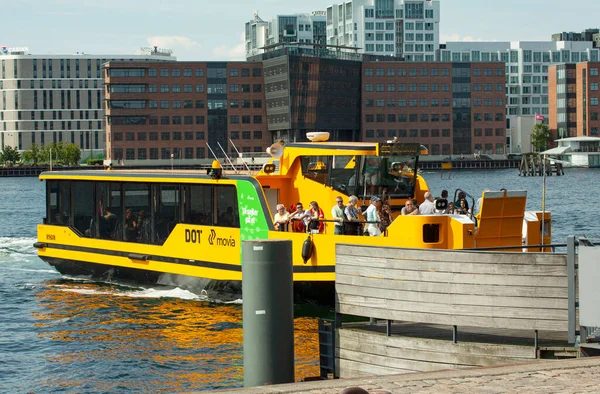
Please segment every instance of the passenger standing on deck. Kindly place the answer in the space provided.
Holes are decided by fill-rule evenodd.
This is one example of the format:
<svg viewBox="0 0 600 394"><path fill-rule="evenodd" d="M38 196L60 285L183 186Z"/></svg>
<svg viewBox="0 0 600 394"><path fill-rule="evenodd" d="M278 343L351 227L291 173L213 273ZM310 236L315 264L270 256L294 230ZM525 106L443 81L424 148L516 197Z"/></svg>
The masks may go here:
<svg viewBox="0 0 600 394"><path fill-rule="evenodd" d="M278 210L277 211L274 216L274 224L275 230L280 231L285 231L287 230L287 226L290 218L290 214L286 211L285 206L282 204L278 204L276 208Z"/></svg>
<svg viewBox="0 0 600 394"><path fill-rule="evenodd" d="M381 230L379 229L380 217L379 219L378 209L381 205L381 199L376 196L372 196L370 200L370 204L365 213L367 224L366 228L368 232L369 236L377 236L381 235Z"/></svg>
<svg viewBox="0 0 600 394"><path fill-rule="evenodd" d="M379 212L380 220L380 224L379 226L382 233L386 231L387 227L390 225L393 218L390 205L389 204L389 195L386 188L384 189L381 200L381 208Z"/></svg>
<svg viewBox="0 0 600 394"><path fill-rule="evenodd" d="M344 235L362 235L362 227L359 222L359 212L356 206L358 199L356 196L353 195L349 197L348 202L344 211L345 216L347 221L344 225Z"/></svg>
<svg viewBox="0 0 600 394"><path fill-rule="evenodd" d="M419 211L417 207L415 205L412 200L408 199L405 203L405 207L403 207L401 211L401 215L419 215Z"/></svg>
<svg viewBox="0 0 600 394"><path fill-rule="evenodd" d="M435 208L434 201L433 197L429 191L424 193L424 201L419 207L419 213L422 215L432 215L436 213Z"/></svg>
<svg viewBox="0 0 600 394"><path fill-rule="evenodd" d="M345 219L344 210L343 198L339 195L336 199L336 205L332 207L331 213L334 221L335 221L334 226L334 235L343 235L343 223Z"/></svg>
<svg viewBox="0 0 600 394"><path fill-rule="evenodd" d="M292 223L292 228L294 232L302 232L307 231L308 226L307 226L310 219L310 210L303 210L303 205L300 201L296 205L296 210L290 214L290 219Z"/></svg>
<svg viewBox="0 0 600 394"><path fill-rule="evenodd" d="M319 233L322 233L324 229L324 224L321 220L325 218L323 210L321 209L316 201L312 201L310 204L309 232L310 231L318 230Z"/></svg>
<svg viewBox="0 0 600 394"><path fill-rule="evenodd" d="M449 208L448 209L449 204L447 199L448 197L448 191L444 189L441 193L441 197L437 198L434 203L436 212L438 214L448 214Z"/></svg>

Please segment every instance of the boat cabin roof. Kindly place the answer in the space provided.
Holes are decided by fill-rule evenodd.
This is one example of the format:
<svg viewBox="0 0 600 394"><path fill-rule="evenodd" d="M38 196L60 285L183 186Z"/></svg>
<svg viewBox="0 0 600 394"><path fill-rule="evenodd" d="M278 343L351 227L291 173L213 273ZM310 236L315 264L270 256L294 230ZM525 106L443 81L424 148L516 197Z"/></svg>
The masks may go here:
<svg viewBox="0 0 600 394"><path fill-rule="evenodd" d="M97 170L54 171L42 172L39 177L40 180L93 180L100 181L104 180L115 181L134 181L145 182L150 181L163 182L170 182L187 179L192 180L213 180L212 177L206 174L206 170L169 170L147 169L134 170L116 169L111 170L99 169ZM231 180L248 179L253 178L249 175L239 174L231 174L224 171L222 180Z"/></svg>

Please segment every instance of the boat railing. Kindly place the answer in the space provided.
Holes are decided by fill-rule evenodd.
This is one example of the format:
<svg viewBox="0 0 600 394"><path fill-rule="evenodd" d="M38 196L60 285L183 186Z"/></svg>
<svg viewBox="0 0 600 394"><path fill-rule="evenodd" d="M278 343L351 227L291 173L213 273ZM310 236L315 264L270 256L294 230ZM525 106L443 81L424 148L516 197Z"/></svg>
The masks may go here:
<svg viewBox="0 0 600 394"><path fill-rule="evenodd" d="M306 226L302 219L293 218L283 225L285 230L279 230L283 232L308 233L310 231L306 231ZM337 220L329 219L319 219L319 223L325 223L326 226L329 223L343 223L341 224L352 223L357 224L361 226L371 224L377 224L381 223L376 221L356 220L344 220L341 222ZM302 222L303 223L302 227L296 227L296 231L294 224L298 222ZM382 232L381 236L387 236L387 230ZM324 233L325 227L322 231L317 232L320 234Z"/></svg>

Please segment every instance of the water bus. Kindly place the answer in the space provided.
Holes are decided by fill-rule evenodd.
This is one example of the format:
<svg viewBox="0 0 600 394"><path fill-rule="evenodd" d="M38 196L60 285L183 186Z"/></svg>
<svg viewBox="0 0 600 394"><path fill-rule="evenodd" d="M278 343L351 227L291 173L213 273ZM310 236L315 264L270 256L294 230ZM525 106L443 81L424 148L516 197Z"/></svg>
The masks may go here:
<svg viewBox="0 0 600 394"><path fill-rule="evenodd" d="M543 232L540 212L525 212L526 191L485 191L479 200L476 221L465 215L399 215L407 199L416 198L420 204L429 187L418 171L420 145L396 143L353 143L315 141L306 143L274 144L270 149L272 157L257 173L222 171L217 167L209 173L190 170L138 170L52 171L42 173L39 178L46 182L46 216L38 228L38 256L66 276L82 276L106 281L119 280L149 285L159 284L184 288L197 293L212 289L239 291L242 273L242 241L256 239L288 239L293 241L294 282L331 283L335 280L335 250L337 243L410 248L459 249L506 246L525 252L523 244L538 245L544 240L549 244L550 222L547 212ZM381 236L335 235L331 211L337 197L342 197L345 204L351 194L359 198L359 205L368 204L371 195L380 195L386 188L394 219ZM282 204L289 209L301 201L307 208L310 201L317 201L325 213L319 229L308 234L292 224L276 231L273 220L276 204Z"/></svg>

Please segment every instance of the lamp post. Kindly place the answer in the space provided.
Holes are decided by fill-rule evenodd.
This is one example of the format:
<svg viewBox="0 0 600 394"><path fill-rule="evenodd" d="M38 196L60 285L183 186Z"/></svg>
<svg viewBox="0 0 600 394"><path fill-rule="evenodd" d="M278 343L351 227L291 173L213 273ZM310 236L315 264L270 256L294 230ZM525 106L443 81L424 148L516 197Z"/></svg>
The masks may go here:
<svg viewBox="0 0 600 394"><path fill-rule="evenodd" d="M170 156L171 160L171 170L173 171L174 168L173 167L174 154L172 152Z"/></svg>
<svg viewBox="0 0 600 394"><path fill-rule="evenodd" d="M91 129L90 132L90 151L91 151L90 155L90 159L93 159L93 138L92 140L93 135L93 131Z"/></svg>

